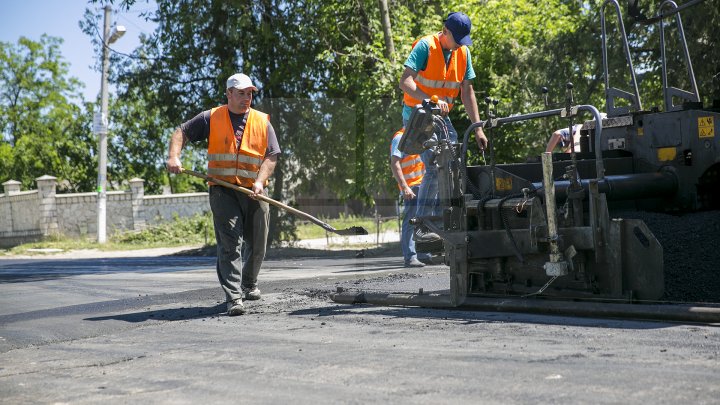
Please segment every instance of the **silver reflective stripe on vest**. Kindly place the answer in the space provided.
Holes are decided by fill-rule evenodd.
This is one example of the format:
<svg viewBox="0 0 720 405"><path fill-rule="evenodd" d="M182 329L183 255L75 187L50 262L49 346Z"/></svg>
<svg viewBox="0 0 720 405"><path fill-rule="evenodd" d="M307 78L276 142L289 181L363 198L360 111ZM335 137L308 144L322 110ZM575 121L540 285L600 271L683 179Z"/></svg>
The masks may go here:
<svg viewBox="0 0 720 405"><path fill-rule="evenodd" d="M208 175L230 176L246 178L255 179L257 178L258 173L245 170L238 169L232 168L208 168Z"/></svg>
<svg viewBox="0 0 720 405"><path fill-rule="evenodd" d="M436 88L442 88L459 89L461 84L460 82L449 81L443 80L431 80L424 77L420 75L415 76L415 81L427 87Z"/></svg>
<svg viewBox="0 0 720 405"><path fill-rule="evenodd" d="M234 162L237 160L238 162L256 165L261 165L262 159L240 154L208 154L208 160L213 161L227 161Z"/></svg>
<svg viewBox="0 0 720 405"><path fill-rule="evenodd" d="M401 163L401 168L403 168L417 164L421 162L421 158L418 156L412 160L405 162Z"/></svg>
<svg viewBox="0 0 720 405"><path fill-rule="evenodd" d="M421 170L406 174L403 174L403 178L406 180L409 180L424 175L424 170Z"/></svg>

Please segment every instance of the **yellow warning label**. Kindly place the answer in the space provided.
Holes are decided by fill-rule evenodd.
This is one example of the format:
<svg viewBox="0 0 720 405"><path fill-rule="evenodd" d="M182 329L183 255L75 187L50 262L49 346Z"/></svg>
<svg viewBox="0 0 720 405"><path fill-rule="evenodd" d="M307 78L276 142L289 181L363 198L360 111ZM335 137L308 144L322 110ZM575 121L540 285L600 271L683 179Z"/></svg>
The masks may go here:
<svg viewBox="0 0 720 405"><path fill-rule="evenodd" d="M671 161L675 159L677 155L677 151L676 148L672 147L667 147L669 148L661 148L657 149L657 151L658 161L663 162Z"/></svg>
<svg viewBox="0 0 720 405"><path fill-rule="evenodd" d="M496 178L496 190L501 191L508 191L512 190L512 177L507 177L509 178Z"/></svg>
<svg viewBox="0 0 720 405"><path fill-rule="evenodd" d="M707 116L705 117L698 117L698 134L699 138L710 138L715 136L714 125L714 116Z"/></svg>
<svg viewBox="0 0 720 405"><path fill-rule="evenodd" d="M642 127L638 127L637 131L637 135L639 136L643 136L644 134L644 128Z"/></svg>

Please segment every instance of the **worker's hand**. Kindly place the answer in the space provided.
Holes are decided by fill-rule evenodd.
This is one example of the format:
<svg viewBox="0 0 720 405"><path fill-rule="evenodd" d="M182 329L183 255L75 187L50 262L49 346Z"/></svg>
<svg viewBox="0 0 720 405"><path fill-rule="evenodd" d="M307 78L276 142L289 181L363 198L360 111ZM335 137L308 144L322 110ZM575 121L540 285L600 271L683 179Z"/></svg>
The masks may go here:
<svg viewBox="0 0 720 405"><path fill-rule="evenodd" d="M483 151L487 149L488 144L488 140L487 138L482 130L482 128L478 127L479 128L475 128L475 136L477 144L481 151Z"/></svg>
<svg viewBox="0 0 720 405"><path fill-rule="evenodd" d="M409 186L405 186L403 189L403 199L406 200L410 200L415 198L416 196L415 194Z"/></svg>
<svg viewBox="0 0 720 405"><path fill-rule="evenodd" d="M257 200L256 196L260 195L264 195L264 186L263 182L259 181L255 181L253 185L252 189L253 195L250 197Z"/></svg>
<svg viewBox="0 0 720 405"><path fill-rule="evenodd" d="M169 157L167 160L166 164L167 170L171 173L181 173L182 171L182 165L180 160L179 157Z"/></svg>
<svg viewBox="0 0 720 405"><path fill-rule="evenodd" d="M450 108L447 102L443 100L439 100L437 101L437 105L440 109L442 117L443 116L447 116L449 113Z"/></svg>

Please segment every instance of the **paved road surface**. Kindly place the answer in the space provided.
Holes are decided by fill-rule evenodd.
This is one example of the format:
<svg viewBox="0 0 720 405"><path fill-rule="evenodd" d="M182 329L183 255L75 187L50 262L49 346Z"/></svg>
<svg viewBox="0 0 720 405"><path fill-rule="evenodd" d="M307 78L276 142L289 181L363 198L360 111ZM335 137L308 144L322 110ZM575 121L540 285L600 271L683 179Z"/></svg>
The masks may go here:
<svg viewBox="0 0 720 405"><path fill-rule="evenodd" d="M261 276L262 300L248 303L249 314L239 317L225 317L223 299L214 274L214 258L190 257L133 257L101 259L2 259L0 268L0 402L14 404L39 403L215 403L482 403L676 403L717 404L720 397L720 329L710 326L408 308L339 305L327 300L327 292L339 287L390 291L441 290L447 288L447 268L438 265L409 273L393 258L374 257L359 259L343 255L335 259L304 258L268 261Z"/></svg>

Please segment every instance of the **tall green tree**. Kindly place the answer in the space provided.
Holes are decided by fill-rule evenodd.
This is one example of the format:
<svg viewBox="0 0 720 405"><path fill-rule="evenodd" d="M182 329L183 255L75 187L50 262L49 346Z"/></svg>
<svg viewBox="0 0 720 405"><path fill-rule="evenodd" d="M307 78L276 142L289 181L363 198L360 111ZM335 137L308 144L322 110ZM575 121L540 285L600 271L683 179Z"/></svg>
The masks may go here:
<svg viewBox="0 0 720 405"><path fill-rule="evenodd" d="M602 1L552 0L538 2L526 0L436 1L388 0L389 24L383 25L382 3L375 0L356 0L349 2L259 0L211 1L189 0L157 0L157 10L146 15L158 25L131 56L113 54L115 70L112 80L117 84L126 109L113 144L118 148L118 172L127 171L163 182L162 164L170 130L199 112L224 103L224 80L238 70L255 78L259 89L254 106L270 114L284 152L273 179L272 197L287 201L299 193L315 195L323 191L340 200L360 199L368 203L396 192L387 166L390 135L401 126L398 79L414 39L440 30L447 12L462 11L472 17L474 43L471 48L477 78L474 85L483 112L485 95L498 99L497 115L504 116L546 109L539 88L548 86L550 102L563 103L566 83L573 82L575 102L604 108L599 12ZM718 40L714 28L719 24L717 0L709 0L682 13L702 95L707 93L712 76L717 76ZM552 130L568 123L556 118L505 127L496 133L496 155L498 162L515 162L542 150ZM632 51L641 74L641 84L648 93L658 93L657 64L653 64L658 29L636 24L626 15ZM451 115L460 134L470 124L460 104ZM202 145L185 157L187 166L203 165ZM624 60L612 57L611 75L623 82ZM203 186L171 177L175 192ZM272 229L292 229L274 215ZM136 0L118 1L121 10L134 5ZM145 111L147 116L133 121L127 116ZM159 168L156 174L144 172L142 166ZM389 55L387 39L392 39L394 53ZM652 105L659 97L651 94L648 99ZM472 156L480 156L471 144Z"/></svg>
<svg viewBox="0 0 720 405"><path fill-rule="evenodd" d="M395 192L388 166L389 137L401 126L398 81L404 60L413 41L420 36L441 30L443 17L451 10L460 9L472 14L467 6L451 4L446 10L442 2L395 1L390 4L391 38L397 46L397 55L387 55L386 32L382 28L378 1L329 2L310 0L291 2L273 0L224 2L179 1L158 1L158 10L151 18L158 22L158 28L131 57L113 65L123 67L115 79L123 90L122 99L145 98L143 102L149 110L157 110L164 121L176 125L200 111L223 103L222 91L225 78L235 71L242 71L257 79L260 90L255 105L270 113L285 153L274 175L273 196L282 199L286 184L293 184L295 192L314 194L326 189L341 200L355 198L369 202ZM513 63L494 57L488 65L501 69ZM527 5L528 24L547 14L539 14ZM530 47L531 39L523 39L523 47ZM495 49L489 40L484 49ZM490 86L488 78L479 85ZM146 89L150 95L132 89ZM126 8L134 2L121 2ZM478 30L486 26L477 23Z"/></svg>
<svg viewBox="0 0 720 405"><path fill-rule="evenodd" d="M68 64L62 57L59 49L62 39L43 35L38 42L21 36L16 44L0 42L0 133L0 178L20 180L26 188L33 187L35 178L48 174L58 177L60 190L84 191L92 188L96 172L92 154L94 140L91 135L89 118L81 104L80 90L82 85L76 78L68 77Z"/></svg>

